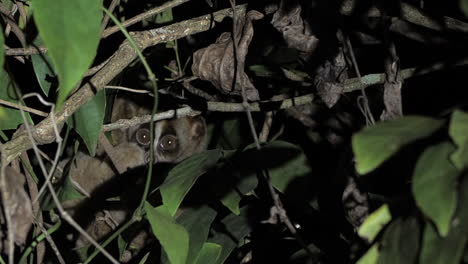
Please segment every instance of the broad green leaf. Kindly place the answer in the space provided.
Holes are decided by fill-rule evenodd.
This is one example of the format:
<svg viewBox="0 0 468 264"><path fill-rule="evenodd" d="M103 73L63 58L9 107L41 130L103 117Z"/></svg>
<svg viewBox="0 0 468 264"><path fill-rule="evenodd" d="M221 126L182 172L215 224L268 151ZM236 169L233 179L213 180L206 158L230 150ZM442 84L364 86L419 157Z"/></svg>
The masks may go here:
<svg viewBox="0 0 468 264"><path fill-rule="evenodd" d="M48 54L46 53L44 54L37 54L31 55L31 60L34 70L35 75L41 88L45 95L49 96L49 92L52 85L52 81L51 80L55 74L52 68L51 61Z"/></svg>
<svg viewBox="0 0 468 264"><path fill-rule="evenodd" d="M57 87L56 75L53 68L52 62L48 53L41 54L35 54L31 55L31 60L36 78L44 94L48 96L50 89L53 84ZM44 44L40 36L37 36L34 41L34 45L39 46L45 45Z"/></svg>
<svg viewBox="0 0 468 264"><path fill-rule="evenodd" d="M213 1L211 0L205 0L209 7L213 8L214 6Z"/></svg>
<svg viewBox="0 0 468 264"><path fill-rule="evenodd" d="M380 250L379 260L378 264L406 264L404 263L414 264L418 256L420 233L420 225L416 217L411 217L404 219L399 218L393 221L385 232Z"/></svg>
<svg viewBox="0 0 468 264"><path fill-rule="evenodd" d="M241 215L239 216L231 214L226 217L221 221L223 225L223 230L213 232L214 234L208 241L219 245L223 248L220 255L216 262L216 263L220 264L224 263L227 258L236 247L239 242L243 240L245 236L251 232L251 228L247 216L247 207L243 207L241 210Z"/></svg>
<svg viewBox="0 0 468 264"><path fill-rule="evenodd" d="M377 264L379 259L379 251L377 245L373 245L356 263L357 264Z"/></svg>
<svg viewBox="0 0 468 264"><path fill-rule="evenodd" d="M179 164L170 171L168 176L160 188L163 203L169 211L170 215L174 215L185 196L195 183L197 179L215 165L221 157L222 152L219 150L210 150L197 154L191 157Z"/></svg>
<svg viewBox="0 0 468 264"><path fill-rule="evenodd" d="M449 159L450 154L456 149L448 142L444 142L427 148L420 157L416 164L413 177L412 189L414 197L419 208L429 217L434 221L441 235L444 236L449 232L451 220L456 209L457 189L457 180L459 172L452 164Z"/></svg>
<svg viewBox="0 0 468 264"><path fill-rule="evenodd" d="M117 239L117 243L119 252L119 256L122 257L126 249L127 249L128 243L123 237L122 235L119 235Z"/></svg>
<svg viewBox="0 0 468 264"><path fill-rule="evenodd" d="M216 263L217 260L221 253L222 249L220 245L213 243L212 243L206 242L208 243L204 243L199 255L198 256L194 263L199 264L212 264Z"/></svg>
<svg viewBox="0 0 468 264"><path fill-rule="evenodd" d="M16 129L19 125L24 123L22 116L19 110L14 109L0 104L0 130ZM13 80L11 80L7 72L1 66L0 71L0 98L9 102L19 105L21 105L21 103L17 98L15 93ZM31 118L29 114L25 112L25 116L30 124L32 124Z"/></svg>
<svg viewBox="0 0 468 264"><path fill-rule="evenodd" d="M168 9L167 9L161 13L156 14L155 19L155 23L158 24L162 24L166 23L171 22L173 21L173 17L172 8Z"/></svg>
<svg viewBox="0 0 468 264"><path fill-rule="evenodd" d="M198 208L190 208L184 209L182 214L177 218L177 222L187 230L190 238L189 241L189 250L188 254L187 263L193 263L202 248L207 239L210 228L212 223L216 216L217 212L209 207L205 205Z"/></svg>
<svg viewBox="0 0 468 264"><path fill-rule="evenodd" d="M310 76L305 72L285 67L281 67L281 69L285 77L290 80L294 81L305 82L303 81L311 80Z"/></svg>
<svg viewBox="0 0 468 264"><path fill-rule="evenodd" d="M462 111L456 110L452 115L449 128L449 133L452 139L457 146L456 152L452 154L451 159L455 166L460 170L464 170L468 168L468 113Z"/></svg>
<svg viewBox="0 0 468 264"><path fill-rule="evenodd" d="M308 251L307 251L303 248L302 248L291 255L288 260L288 263L322 263L321 259L323 258L324 252L321 251L315 244L311 243L311 244L307 245Z"/></svg>
<svg viewBox="0 0 468 264"><path fill-rule="evenodd" d="M367 241L372 242L378 234L387 223L391 221L392 217L389 209L387 204L385 204L368 216L359 229L358 233L360 237L367 239Z"/></svg>
<svg viewBox="0 0 468 264"><path fill-rule="evenodd" d="M251 162L253 164L257 164L256 162L252 162L251 154L256 154L251 152L247 155L243 155L247 153L232 153L228 161L223 164L223 167L216 172L224 177L216 177L213 181L213 186L212 191L219 197L222 204L234 213L239 216L240 212L239 203L244 195L251 194L258 184L258 178L255 172L252 168L244 170L246 166L242 166Z"/></svg>
<svg viewBox="0 0 468 264"><path fill-rule="evenodd" d="M60 89L58 94L57 107L59 108L68 95L77 84L93 61L96 54L100 36L100 25L102 17L101 6L101 1L91 0L33 0L34 18L40 35L47 47L55 69L59 79L59 85Z"/></svg>
<svg viewBox="0 0 468 264"><path fill-rule="evenodd" d="M96 148L102 126L104 120L106 100L105 95L105 91L101 90L88 102L80 107L72 116L67 122L74 128L84 141L91 156L95 155Z"/></svg>
<svg viewBox="0 0 468 264"><path fill-rule="evenodd" d="M301 148L293 144L282 141L274 141L262 148L262 154L270 160L272 165L276 163L277 166L270 167L268 168L271 184L277 189L282 192L284 192L290 183L297 178L310 175L311 169L305 156Z"/></svg>
<svg viewBox="0 0 468 264"><path fill-rule="evenodd" d="M266 170L273 186L283 193L288 189L292 193L290 198L301 196L300 200L304 200L304 191L308 192L311 190L302 190L308 186L304 181L311 174L311 169L305 156L300 147L284 141L276 141L268 144L259 151L255 149L253 144L246 147L242 153L235 155L227 164L233 164L233 168L225 167L221 173L224 175L229 175L228 179L221 179L219 183L216 183L217 189L222 190L222 195L221 202L235 214L239 214L239 203L243 195L251 192L257 187L257 174L260 169ZM295 185L291 185L294 181Z"/></svg>
<svg viewBox="0 0 468 264"><path fill-rule="evenodd" d="M468 236L468 227L466 223L468 223L468 207L466 206L468 203L468 179L465 174L463 181L461 182L459 191L460 197L459 197L457 210L452 222L450 230L446 237L442 237L438 235L437 231L431 223L426 223L424 231L422 245L420 256L420 263L443 264L459 264L463 256Z"/></svg>
<svg viewBox="0 0 468 264"><path fill-rule="evenodd" d="M243 135L241 130L242 128L242 123L240 118L235 118L237 119L231 119L225 120L222 126L222 139L221 144L225 144L225 146L221 146L225 149L235 149L241 146L245 139L241 136Z"/></svg>
<svg viewBox="0 0 468 264"><path fill-rule="evenodd" d="M171 264L184 264L186 263L189 250L189 235L184 227L174 222L174 219L169 214L165 206L154 208L148 203L146 201L144 206L148 220L150 223L152 231L155 236L159 241L169 259Z"/></svg>
<svg viewBox="0 0 468 264"><path fill-rule="evenodd" d="M249 71L252 71L256 76L265 77L275 77L281 76L279 73L274 71L268 67L264 65L252 65L248 67Z"/></svg>
<svg viewBox="0 0 468 264"><path fill-rule="evenodd" d="M143 264L147 263L148 258L151 252L147 252L139 262L139 264Z"/></svg>
<svg viewBox="0 0 468 264"><path fill-rule="evenodd" d="M458 235L449 233L448 237L443 238L438 235L436 228L429 223L427 223L424 231L421 254L421 263L442 264L459 264L461 259L463 255L463 251L467 241L467 237L466 234L460 234Z"/></svg>
<svg viewBox="0 0 468 264"><path fill-rule="evenodd" d="M369 173L381 165L385 161L398 151L404 146L419 139L428 137L443 125L444 121L420 116L407 116L397 119L379 123L373 126L368 127L354 135L352 139L352 145L356 160L356 168L358 173L363 174Z"/></svg>
<svg viewBox="0 0 468 264"><path fill-rule="evenodd" d="M258 180L255 174L242 175L244 176L239 178L239 182L221 198L221 201L229 210L239 216L240 212L239 204L243 196L251 192L256 188L258 184Z"/></svg>
<svg viewBox="0 0 468 264"><path fill-rule="evenodd" d="M460 6L462 11L467 18L468 16L468 0L460 0Z"/></svg>

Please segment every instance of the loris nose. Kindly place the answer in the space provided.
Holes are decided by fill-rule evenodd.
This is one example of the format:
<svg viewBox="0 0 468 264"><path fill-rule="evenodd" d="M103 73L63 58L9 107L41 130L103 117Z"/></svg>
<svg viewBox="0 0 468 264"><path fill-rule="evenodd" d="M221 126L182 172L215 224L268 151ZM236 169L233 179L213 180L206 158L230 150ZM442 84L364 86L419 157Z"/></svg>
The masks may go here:
<svg viewBox="0 0 468 264"><path fill-rule="evenodd" d="M150 161L150 155L149 151L145 153L145 163L149 163ZM154 163L157 163L157 158L155 154L154 157Z"/></svg>

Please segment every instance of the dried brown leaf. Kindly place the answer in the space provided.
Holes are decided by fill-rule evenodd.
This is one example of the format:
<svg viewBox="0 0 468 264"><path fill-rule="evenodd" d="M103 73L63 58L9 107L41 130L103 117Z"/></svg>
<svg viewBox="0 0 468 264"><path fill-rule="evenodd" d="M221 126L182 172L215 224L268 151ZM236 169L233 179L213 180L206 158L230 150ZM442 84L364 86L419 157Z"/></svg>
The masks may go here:
<svg viewBox="0 0 468 264"><path fill-rule="evenodd" d="M215 43L208 46L195 52L192 67L193 74L203 80L210 81L217 89L226 94L240 95L244 86L246 93L246 98L251 101L259 100L259 95L257 90L251 82L244 70L246 56L248 52L248 48L253 37L254 31L252 21L263 18L263 14L257 11L253 10L248 12L244 18L237 17L239 23L237 27L236 37L237 47L237 72L234 90L232 86L234 75L234 67L235 61L233 39L228 31L224 33L217 39Z"/></svg>
<svg viewBox="0 0 468 264"><path fill-rule="evenodd" d="M397 118L403 116L402 105L402 100L401 93L402 83L399 71L398 60L386 64L386 80L384 84L384 102L385 108L382 113L380 117L381 120L389 120Z"/></svg>
<svg viewBox="0 0 468 264"><path fill-rule="evenodd" d="M300 5L293 7L286 7L286 1L282 1L281 6L275 13L273 16L271 23L275 29L282 33L284 39L288 46L288 47L293 48L299 51L302 57L307 58L311 56L314 52L318 46L319 40L318 38L314 36L308 24L304 22L303 18L301 17L301 13L302 9Z"/></svg>
<svg viewBox="0 0 468 264"><path fill-rule="evenodd" d="M339 52L335 58L333 62L327 61L322 65L320 65L316 71L315 80L315 84L317 88L317 92L325 104L330 108L336 104L340 97L344 89L344 85L343 83L347 76L346 67L347 69L345 58L343 52Z"/></svg>
<svg viewBox="0 0 468 264"><path fill-rule="evenodd" d="M33 221L32 206L31 201L24 188L25 178L23 174L9 166L5 168L5 175L6 185L4 190L1 190L4 192L2 204L4 208L5 213L8 213L11 220L11 226L12 230L8 230L8 232L14 232L14 242L18 245L24 245Z"/></svg>

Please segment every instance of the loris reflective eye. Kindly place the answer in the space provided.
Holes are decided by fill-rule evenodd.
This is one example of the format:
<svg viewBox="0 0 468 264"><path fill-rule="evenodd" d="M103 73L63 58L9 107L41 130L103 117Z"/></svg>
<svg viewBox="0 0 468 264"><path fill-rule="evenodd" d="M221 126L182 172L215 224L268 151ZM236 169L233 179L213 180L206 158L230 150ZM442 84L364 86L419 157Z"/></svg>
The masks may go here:
<svg viewBox="0 0 468 264"><path fill-rule="evenodd" d="M159 142L159 149L164 152L173 152L177 147L177 138L173 135L166 135L161 138Z"/></svg>
<svg viewBox="0 0 468 264"><path fill-rule="evenodd" d="M136 141L141 145L146 145L150 144L150 132L148 129L144 128L140 129L136 132Z"/></svg>

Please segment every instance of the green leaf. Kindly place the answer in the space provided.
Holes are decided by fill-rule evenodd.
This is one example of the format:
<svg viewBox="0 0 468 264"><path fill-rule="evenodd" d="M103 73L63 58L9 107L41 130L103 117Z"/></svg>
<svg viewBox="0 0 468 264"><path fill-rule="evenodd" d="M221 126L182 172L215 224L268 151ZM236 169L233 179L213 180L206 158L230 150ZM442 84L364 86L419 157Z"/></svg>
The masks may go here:
<svg viewBox="0 0 468 264"><path fill-rule="evenodd" d="M127 249L128 243L123 237L122 235L119 235L117 239L117 243L119 252L119 256L122 257L126 249Z"/></svg>
<svg viewBox="0 0 468 264"><path fill-rule="evenodd" d="M151 252L147 252L139 262L139 264L144 264L146 263Z"/></svg>
<svg viewBox="0 0 468 264"><path fill-rule="evenodd" d="M279 72L276 72L270 68L265 65L252 65L248 67L249 71L253 72L256 76L263 77L275 77L281 76Z"/></svg>
<svg viewBox="0 0 468 264"><path fill-rule="evenodd" d="M468 16L468 0L460 0L460 6L462 11L467 18Z"/></svg>
<svg viewBox="0 0 468 264"><path fill-rule="evenodd" d="M379 259L379 251L377 245L373 245L356 263L357 264L377 264Z"/></svg>
<svg viewBox="0 0 468 264"><path fill-rule="evenodd" d="M244 146L249 143L251 143L245 140L250 137L250 134L245 131L249 131L246 123L243 117L236 116L235 118L228 118L222 121L224 122L216 127L215 133L212 134L218 135L217 147L224 149L238 149Z"/></svg>
<svg viewBox="0 0 468 264"><path fill-rule="evenodd" d="M199 255L198 256L194 263L199 264L214 264L220 255L222 249L220 245L213 243L212 243L206 242L208 243L204 243Z"/></svg>
<svg viewBox="0 0 468 264"><path fill-rule="evenodd" d="M19 125L24 123L20 110L13 109L2 105L0 105L0 130L16 129ZM13 80L11 80L7 72L2 67L0 70L0 99L17 104L17 105L21 105L21 102L17 99L14 86ZM29 114L25 112L25 116L29 123L32 124L31 118Z"/></svg>
<svg viewBox="0 0 468 264"><path fill-rule="evenodd" d="M155 21L156 24L162 24L166 23L171 22L173 21L173 17L172 8L168 9L167 9L161 13L156 14Z"/></svg>
<svg viewBox="0 0 468 264"><path fill-rule="evenodd" d="M153 233L159 241L169 259L171 264L186 264L189 248L189 235L184 227L174 222L173 218L169 214L165 206L153 208L149 203L145 202L144 208Z"/></svg>
<svg viewBox="0 0 468 264"><path fill-rule="evenodd" d="M49 79L56 75L55 74L52 68L51 62L50 58L47 53L43 54L37 54L31 55L31 60L34 70L35 75L41 88L45 95L49 96L49 92L52 85L52 83Z"/></svg>
<svg viewBox="0 0 468 264"><path fill-rule="evenodd" d="M168 176L160 188L163 203L169 211L170 215L174 215L185 196L195 183L197 179L215 165L221 157L222 152L219 150L210 150L195 155L191 157L179 164L170 171Z"/></svg>
<svg viewBox="0 0 468 264"><path fill-rule="evenodd" d="M368 216L359 229L358 233L360 237L367 239L367 241L372 242L378 234L387 223L391 221L392 217L389 209L387 204L385 204Z"/></svg>
<svg viewBox="0 0 468 264"><path fill-rule="evenodd" d="M311 174L311 169L305 156L301 148L293 144L282 141L274 141L263 147L262 152L269 160L270 165L276 165L268 168L271 184L277 189L282 192L284 192L290 183L297 178L306 176ZM271 151L270 156L268 153Z"/></svg>
<svg viewBox="0 0 468 264"><path fill-rule="evenodd" d="M468 203L468 177L465 176L460 184L458 205L456 213L453 219L449 233L446 237L439 236L435 228L429 223L426 224L424 232L421 252L420 263L443 264L459 264L463 256L468 236L468 226L465 224L468 223L468 207L466 206Z"/></svg>
<svg viewBox="0 0 468 264"><path fill-rule="evenodd" d="M312 244L307 245L307 252L305 248L302 248L297 251L290 256L287 263L322 263L321 259L323 258L324 254L315 244L311 243Z"/></svg>
<svg viewBox="0 0 468 264"><path fill-rule="evenodd" d="M447 141L427 148L420 157L416 164L413 177L412 189L414 197L419 208L429 217L434 221L441 235L444 236L449 232L451 220L454 214L456 208L457 190L456 188L459 171L453 166L449 159L450 154L454 151L453 145Z"/></svg>
<svg viewBox="0 0 468 264"><path fill-rule="evenodd" d="M356 168L359 174L365 174L374 170L404 146L419 139L428 137L443 125L444 121L420 116L408 116L397 119L379 123L373 126L368 127L354 135L352 139L353 150L356 158Z"/></svg>
<svg viewBox="0 0 468 264"><path fill-rule="evenodd" d="M223 225L223 230L218 232L213 230L213 235L208 241L212 243L219 244L222 248L221 254L215 263L222 264L236 247L239 242L243 240L245 236L251 232L251 227L250 227L248 218L246 217L247 213L247 207L243 207L241 210L241 215L239 216L232 214L228 215L221 221Z"/></svg>
<svg viewBox="0 0 468 264"><path fill-rule="evenodd" d="M84 141L91 156L95 155L96 148L102 126L104 118L105 112L106 100L105 95L105 91L101 90L90 101L83 105L73 114L72 118L67 121L74 128Z"/></svg>
<svg viewBox="0 0 468 264"><path fill-rule="evenodd" d="M451 159L455 166L460 170L464 170L468 168L468 113L458 110L452 114L449 129L449 133L451 137L457 146L457 150L452 154Z"/></svg>
<svg viewBox="0 0 468 264"><path fill-rule="evenodd" d="M392 222L385 232L380 250L379 264L406 264L404 263L414 264L418 256L420 233L420 226L416 217L411 217L410 218L404 219L399 218ZM424 263L431 263L429 262L421 262Z"/></svg>
<svg viewBox="0 0 468 264"><path fill-rule="evenodd" d="M189 249L187 261L188 264L193 263L199 254L207 239L210 227L216 216L217 212L209 207L205 205L198 208L192 208L184 209L182 214L177 218L177 222L187 230L189 234Z"/></svg>
<svg viewBox="0 0 468 264"><path fill-rule="evenodd" d="M100 25L102 17L101 6L101 1L89 0L33 0L34 17L40 36L46 45L59 79L60 88L57 103L59 109L68 95L81 79L95 57L100 37Z"/></svg>
<svg viewBox="0 0 468 264"><path fill-rule="evenodd" d="M311 80L310 76L305 72L293 69L286 67L281 67L281 69L285 77L289 80L295 81L302 82L309 80Z"/></svg>
<svg viewBox="0 0 468 264"><path fill-rule="evenodd" d="M249 174L247 175L243 175L243 177L240 177L238 182L235 188L231 188L221 199L222 204L228 208L232 212L239 216L240 212L239 204L243 196L251 192L256 188L258 184L258 180L256 174Z"/></svg>

